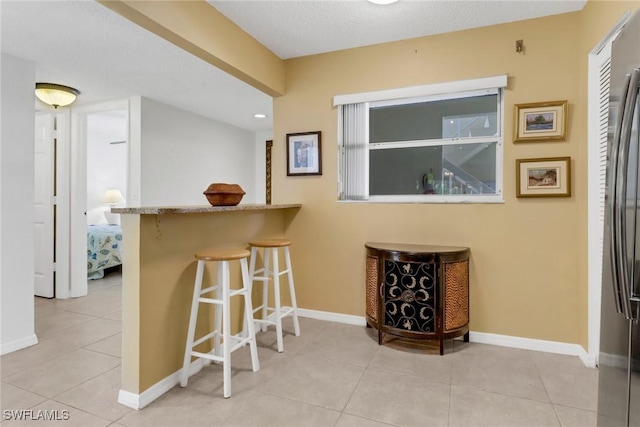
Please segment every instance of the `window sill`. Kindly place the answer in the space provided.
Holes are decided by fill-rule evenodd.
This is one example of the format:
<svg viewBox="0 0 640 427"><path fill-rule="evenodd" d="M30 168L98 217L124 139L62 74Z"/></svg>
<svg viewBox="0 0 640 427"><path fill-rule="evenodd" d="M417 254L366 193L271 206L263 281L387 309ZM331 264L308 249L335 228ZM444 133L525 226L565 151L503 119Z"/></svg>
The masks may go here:
<svg viewBox="0 0 640 427"><path fill-rule="evenodd" d="M375 204L382 203L405 204L504 204L505 202L503 197L499 195L495 196L474 196L466 197L460 196L460 199L453 199L449 197L441 196L427 196L418 195L414 196L372 196L366 200L337 200L338 203L364 203Z"/></svg>

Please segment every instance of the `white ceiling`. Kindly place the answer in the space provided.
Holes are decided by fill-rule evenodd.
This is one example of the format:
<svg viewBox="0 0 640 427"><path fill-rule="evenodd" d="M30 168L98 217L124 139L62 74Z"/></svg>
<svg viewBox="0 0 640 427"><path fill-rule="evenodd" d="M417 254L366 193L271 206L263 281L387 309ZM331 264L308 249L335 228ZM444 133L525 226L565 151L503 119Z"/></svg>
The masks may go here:
<svg viewBox="0 0 640 427"><path fill-rule="evenodd" d="M271 129L272 103L270 97L130 22L92 0L50 1L18 1L0 0L1 52L36 62L36 81L59 83L77 88L82 92L75 106L138 95L144 96L252 131ZM580 10L587 0L498 1L430 0L413 1L405 0L385 7L368 3L364 0L225 1L209 0L211 4L283 59L451 31ZM259 121L252 116L260 111L270 117Z"/></svg>
<svg viewBox="0 0 640 427"><path fill-rule="evenodd" d="M557 14L582 10L587 0L402 0L386 6L371 3L365 0L253 0L206 0L213 6L280 57L284 59L400 40Z"/></svg>
<svg viewBox="0 0 640 427"><path fill-rule="evenodd" d="M36 62L36 81L58 83L74 87L81 91L76 106L140 95L253 131L271 129L272 119L257 120L252 116L256 113L265 113L271 117L272 98L164 40L93 1L12 1L0 0L0 20L1 52Z"/></svg>

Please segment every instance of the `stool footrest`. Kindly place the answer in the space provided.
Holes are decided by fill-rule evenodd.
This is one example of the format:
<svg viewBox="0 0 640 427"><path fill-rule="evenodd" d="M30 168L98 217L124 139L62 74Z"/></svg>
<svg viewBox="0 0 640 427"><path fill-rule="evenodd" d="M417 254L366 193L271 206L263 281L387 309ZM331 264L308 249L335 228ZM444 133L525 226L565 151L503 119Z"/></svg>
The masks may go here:
<svg viewBox="0 0 640 427"><path fill-rule="evenodd" d="M218 285L217 285L207 288L200 291L200 295L202 295L208 293L217 289L218 287Z"/></svg>
<svg viewBox="0 0 640 427"><path fill-rule="evenodd" d="M275 321L263 319L253 319L254 323L264 324L271 325L275 325Z"/></svg>
<svg viewBox="0 0 640 427"><path fill-rule="evenodd" d="M272 271L267 272L267 276L255 276L254 274L253 279L255 281L268 281L270 277L274 276ZM287 269L278 273L278 276L281 276L285 274L288 274L290 270L288 269ZM258 272L257 270L256 273Z"/></svg>
<svg viewBox="0 0 640 427"><path fill-rule="evenodd" d="M222 335L216 330L214 330L214 331L206 335L195 341L194 340L193 347L194 347L200 344L205 341L214 337L217 335Z"/></svg>
<svg viewBox="0 0 640 427"><path fill-rule="evenodd" d="M283 318L293 313L295 309L292 307L281 307L281 318ZM272 325L275 324L275 320L261 319L255 318L253 319L255 323L261 323L268 324ZM269 307L267 307L267 311L270 312L268 316L275 314L275 308Z"/></svg>
<svg viewBox="0 0 640 427"><path fill-rule="evenodd" d="M242 337L238 335L233 335L228 338L236 343L229 342L220 344L223 346L227 345L231 345L229 352L231 353L250 342L252 338L248 337ZM205 353L191 350L191 355L197 357L204 358L218 362L223 362L223 356L218 356L212 353ZM218 333L218 331L214 331L194 343L194 347L202 342Z"/></svg>
<svg viewBox="0 0 640 427"><path fill-rule="evenodd" d="M204 353L200 352L192 351L191 356L207 359L217 362L223 362L223 356L219 356L209 353Z"/></svg>
<svg viewBox="0 0 640 427"><path fill-rule="evenodd" d="M209 298L200 297L198 301L202 303L215 304L221 305L223 304L223 300L219 299ZM244 294L247 290L244 288L240 288L242 289L235 290L231 292L230 291L229 297L231 297Z"/></svg>

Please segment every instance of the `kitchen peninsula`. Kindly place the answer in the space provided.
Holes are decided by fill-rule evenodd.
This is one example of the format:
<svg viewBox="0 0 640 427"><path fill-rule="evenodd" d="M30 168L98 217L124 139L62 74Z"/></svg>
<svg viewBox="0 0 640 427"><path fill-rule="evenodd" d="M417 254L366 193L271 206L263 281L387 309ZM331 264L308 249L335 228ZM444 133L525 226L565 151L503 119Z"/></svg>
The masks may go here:
<svg viewBox="0 0 640 427"><path fill-rule="evenodd" d="M257 238L272 238L285 237L289 225L301 208L300 204L261 205L247 204L234 206L218 206L134 207L112 208L111 212L120 214L123 232L122 353L122 381L118 400L121 404L138 409L145 406L178 383L178 375L182 365L196 266L194 255L199 250L218 247L246 247L249 240ZM233 310L232 328L237 330L241 323L239 301ZM201 310L198 329L213 318L210 311ZM238 267L231 271L232 288L240 282L240 272ZM207 267L205 281L214 284L215 270Z"/></svg>

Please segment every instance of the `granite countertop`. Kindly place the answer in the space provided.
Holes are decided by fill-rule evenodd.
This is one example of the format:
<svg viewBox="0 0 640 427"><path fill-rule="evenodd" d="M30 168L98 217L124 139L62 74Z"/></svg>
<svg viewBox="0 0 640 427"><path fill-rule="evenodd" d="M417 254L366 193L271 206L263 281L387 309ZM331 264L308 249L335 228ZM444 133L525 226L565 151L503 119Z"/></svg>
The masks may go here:
<svg viewBox="0 0 640 427"><path fill-rule="evenodd" d="M174 206L152 207L117 207L111 208L111 213L122 214L150 214L154 215L163 214L181 214L204 213L209 213L235 211L249 211L264 210L287 209L297 209L303 206L300 204L274 204L270 205L262 204L242 204L234 206L213 206L209 205L191 206Z"/></svg>

